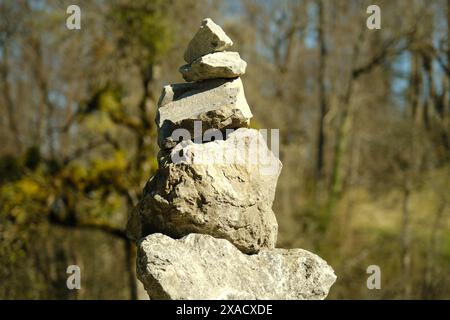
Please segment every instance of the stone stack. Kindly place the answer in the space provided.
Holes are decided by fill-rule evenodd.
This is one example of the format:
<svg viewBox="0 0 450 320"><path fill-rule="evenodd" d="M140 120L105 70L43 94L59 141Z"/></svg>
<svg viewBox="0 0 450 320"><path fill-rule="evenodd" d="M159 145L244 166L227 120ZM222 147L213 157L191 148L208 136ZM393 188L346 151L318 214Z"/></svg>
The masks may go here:
<svg viewBox="0 0 450 320"><path fill-rule="evenodd" d="M160 151L158 155L159 169L144 188L143 197L131 214L127 229L130 237L138 242L137 273L151 299L324 299L336 278L331 267L316 255L301 249L275 249L278 227L272 207L277 180L281 170L281 162L268 148L264 136L257 130L248 128L252 114L246 100L240 76L245 73L246 65L237 52L226 51L234 44L223 30L210 19L204 19L200 28L189 44L184 56L186 64L179 69L187 83L165 85L159 100L156 119Z"/></svg>

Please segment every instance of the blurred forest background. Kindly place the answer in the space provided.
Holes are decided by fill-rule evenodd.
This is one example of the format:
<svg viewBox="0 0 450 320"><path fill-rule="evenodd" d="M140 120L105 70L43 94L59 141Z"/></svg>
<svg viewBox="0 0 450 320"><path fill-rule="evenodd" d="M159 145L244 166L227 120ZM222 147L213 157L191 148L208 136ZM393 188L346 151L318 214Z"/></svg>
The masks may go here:
<svg viewBox="0 0 450 320"><path fill-rule="evenodd" d="M253 127L280 129L282 170L274 206L279 223L278 247L301 247L319 254L333 266L338 278L328 298L393 299L450 299L450 49L450 0L333 1L319 0L110 0L76 1L0 0L0 299L136 299L145 296L135 278L134 245L127 240L124 231L128 213L138 200L145 182L156 170L155 107L162 85L183 80L176 69L183 64L183 52L204 17L210 17L223 27L235 43L234 47L248 63L247 72L243 78L247 99L254 113ZM81 7L81 30L67 30L66 25L66 7L75 3ZM68 291L66 269L71 263L81 266L81 290ZM367 8L372 3L381 7L381 31L366 28ZM381 267L381 291L366 288L367 267L373 264Z"/></svg>

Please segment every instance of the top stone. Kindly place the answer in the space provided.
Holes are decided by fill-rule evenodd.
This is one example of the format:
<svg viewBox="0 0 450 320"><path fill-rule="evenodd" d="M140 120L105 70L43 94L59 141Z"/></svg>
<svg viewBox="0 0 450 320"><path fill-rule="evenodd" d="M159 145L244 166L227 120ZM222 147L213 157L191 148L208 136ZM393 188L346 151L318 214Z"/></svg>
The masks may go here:
<svg viewBox="0 0 450 320"><path fill-rule="evenodd" d="M225 33L222 28L213 22L210 18L207 18L202 21L202 25L193 38L190 42L184 54L184 60L188 63L192 62L200 57L210 53L216 52L223 51L227 49L233 45L232 41Z"/></svg>

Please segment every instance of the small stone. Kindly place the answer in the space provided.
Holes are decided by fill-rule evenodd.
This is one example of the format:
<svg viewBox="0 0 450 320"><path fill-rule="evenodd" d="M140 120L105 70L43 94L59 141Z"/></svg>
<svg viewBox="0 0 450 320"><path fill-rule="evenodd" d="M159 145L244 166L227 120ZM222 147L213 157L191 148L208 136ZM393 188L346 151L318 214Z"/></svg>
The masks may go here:
<svg viewBox="0 0 450 320"><path fill-rule="evenodd" d="M239 57L239 53L235 52L218 52L214 53L208 54L199 58L190 64L185 65L180 68L180 71L186 81L200 81L208 79L223 78L235 78L244 74L246 69L247 63Z"/></svg>
<svg viewBox="0 0 450 320"><path fill-rule="evenodd" d="M190 42L184 54L184 59L187 63L191 63L198 58L204 55L215 52L223 51L227 49L233 45L232 41L225 33L222 28L213 22L209 17L203 20L200 28Z"/></svg>
<svg viewBox="0 0 450 320"><path fill-rule="evenodd" d="M246 100L242 80L238 79L217 79L204 81L196 83L190 83L174 84L165 86L162 92L158 105L156 120L158 132L158 143L161 149L169 149L174 147L178 143L171 137L174 130L182 128L188 131L192 139L201 137L206 130L213 128L220 130L230 128L248 127L250 119L253 116ZM194 122L200 120L202 127L195 131Z"/></svg>
<svg viewBox="0 0 450 320"><path fill-rule="evenodd" d="M143 239L139 245L137 263L137 271L138 277L143 284L151 299L194 300L206 300L210 299L229 300L233 299L262 300L287 300L292 299L307 300L317 300L325 298L336 279L333 269L322 259L313 253L300 249L263 249L258 254L250 255L243 254L227 240L214 238L208 235L190 234L178 241L162 234L152 234Z"/></svg>
<svg viewBox="0 0 450 320"><path fill-rule="evenodd" d="M151 233L160 232L176 238L192 233L206 233L218 238L226 238L245 253L256 253L262 248L273 248L276 242L278 226L272 207L277 180L281 170L281 162L268 148L265 140L258 130L241 128L229 134L226 140L217 140L202 144L186 141L179 144L173 151L172 156L161 157L157 174L147 183L141 200L133 211L128 224L128 233L131 238L137 240ZM184 155L180 161L174 161L174 155Z"/></svg>

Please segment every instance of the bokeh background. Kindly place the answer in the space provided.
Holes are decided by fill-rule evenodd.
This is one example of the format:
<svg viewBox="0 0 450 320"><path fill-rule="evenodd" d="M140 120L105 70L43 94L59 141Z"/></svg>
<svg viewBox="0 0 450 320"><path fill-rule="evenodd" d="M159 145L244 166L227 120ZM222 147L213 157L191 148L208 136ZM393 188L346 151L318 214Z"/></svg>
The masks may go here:
<svg viewBox="0 0 450 320"><path fill-rule="evenodd" d="M234 47L248 63L247 72L243 78L247 99L254 113L253 128L280 128L280 156L284 166L279 180L274 208L279 222L278 247L301 247L319 254L333 266L338 278L328 297L338 299L450 299L450 50L450 0L400 0L391 1L302 0L98 0L88 1L0 0L0 299L136 299L145 296L135 277L135 249L124 233L128 213L138 200L145 182L156 171L155 106L163 84L183 81L177 70L183 63L183 52L204 17L210 17L223 27L235 43ZM72 3L81 7L81 30L67 30L66 9ZM68 291L66 267L73 264L81 266L81 290ZM372 3L381 7L381 30L368 30L366 9ZM369 290L366 285L368 265L378 265L381 269L381 290Z"/></svg>

